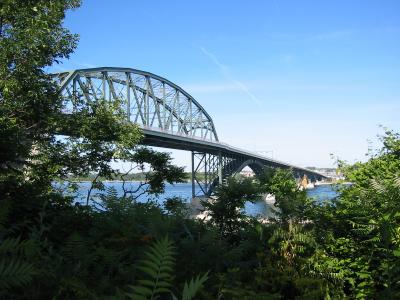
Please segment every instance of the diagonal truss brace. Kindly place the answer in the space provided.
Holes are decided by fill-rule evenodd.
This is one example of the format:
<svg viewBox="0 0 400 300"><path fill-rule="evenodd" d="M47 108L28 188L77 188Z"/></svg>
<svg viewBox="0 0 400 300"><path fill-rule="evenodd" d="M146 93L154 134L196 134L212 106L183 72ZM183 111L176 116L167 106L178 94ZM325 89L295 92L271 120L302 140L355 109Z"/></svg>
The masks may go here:
<svg viewBox="0 0 400 300"><path fill-rule="evenodd" d="M217 185L225 184L227 177L231 176L236 170L237 164L241 161L240 157L235 157L227 155L221 152L217 154L213 154L202 152L192 151L191 155L192 159L192 197L207 196L211 196L214 192Z"/></svg>

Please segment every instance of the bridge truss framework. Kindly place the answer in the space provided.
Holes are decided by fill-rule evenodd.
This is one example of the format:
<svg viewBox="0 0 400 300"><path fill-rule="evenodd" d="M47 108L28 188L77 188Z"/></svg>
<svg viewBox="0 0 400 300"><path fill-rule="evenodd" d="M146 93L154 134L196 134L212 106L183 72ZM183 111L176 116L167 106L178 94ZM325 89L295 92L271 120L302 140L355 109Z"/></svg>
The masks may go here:
<svg viewBox="0 0 400 300"><path fill-rule="evenodd" d="M191 151L192 163L192 196L211 196L219 184L224 184L227 178L248 166L258 175L265 166L292 169L296 177L300 178L305 175L312 180L321 180L324 176L310 170L294 166L227 145L220 142L212 119L202 106L190 95L180 87L166 79L151 73L128 68L119 68L104 67L100 68L83 69L54 74L53 76L60 86L60 91L64 100L63 112L69 114L79 111L89 102L101 100L112 101L118 101L125 112L128 121L138 124L142 129L145 136L143 144L153 146Z"/></svg>

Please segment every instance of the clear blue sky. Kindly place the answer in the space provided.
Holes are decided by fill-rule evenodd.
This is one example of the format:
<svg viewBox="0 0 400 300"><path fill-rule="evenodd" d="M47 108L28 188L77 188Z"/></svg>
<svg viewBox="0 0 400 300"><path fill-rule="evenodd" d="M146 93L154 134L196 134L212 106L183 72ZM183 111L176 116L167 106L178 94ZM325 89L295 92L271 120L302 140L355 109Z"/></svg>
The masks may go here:
<svg viewBox="0 0 400 300"><path fill-rule="evenodd" d="M80 44L70 60L52 68L52 71L100 66L122 66L146 70L170 79L193 95L213 117L220 139L233 145L255 151L272 151L275 158L303 166L331 166L330 152L352 162L363 158L370 140L380 133L379 124L400 131L400 1L371 0L355 1L285 1L281 0L245 1L106 1L84 0L81 8L68 13L65 24L71 31L80 34ZM187 164L189 156L183 153L174 152L179 164Z"/></svg>

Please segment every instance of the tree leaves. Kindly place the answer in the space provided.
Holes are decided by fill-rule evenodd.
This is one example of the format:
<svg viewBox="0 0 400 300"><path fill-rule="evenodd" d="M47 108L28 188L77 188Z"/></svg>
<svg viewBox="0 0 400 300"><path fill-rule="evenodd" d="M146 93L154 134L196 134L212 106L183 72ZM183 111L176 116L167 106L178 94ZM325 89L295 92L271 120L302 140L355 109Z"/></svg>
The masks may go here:
<svg viewBox="0 0 400 300"><path fill-rule="evenodd" d="M211 200L207 199L201 203L211 217L212 222L218 226L221 235L234 238L236 233L238 232L243 224L243 222L246 217L243 211L244 206L246 201L254 201L259 198L259 190L257 185L253 183L251 179L237 180L233 178L229 178L226 185L222 185L217 188L215 199Z"/></svg>
<svg viewBox="0 0 400 300"><path fill-rule="evenodd" d="M326 256L343 274L343 280L350 287L347 293L356 298L394 298L399 295L400 265L396 252L400 244L400 213L398 204L400 200L400 186L398 182L400 171L400 161L398 155L399 143L399 135L387 130L382 139L384 147L373 154L367 162L343 167L346 177L354 183L342 191L338 199L332 204L318 210L313 221L320 234L318 240L326 252ZM329 231L332 235L332 239L326 239L324 235Z"/></svg>

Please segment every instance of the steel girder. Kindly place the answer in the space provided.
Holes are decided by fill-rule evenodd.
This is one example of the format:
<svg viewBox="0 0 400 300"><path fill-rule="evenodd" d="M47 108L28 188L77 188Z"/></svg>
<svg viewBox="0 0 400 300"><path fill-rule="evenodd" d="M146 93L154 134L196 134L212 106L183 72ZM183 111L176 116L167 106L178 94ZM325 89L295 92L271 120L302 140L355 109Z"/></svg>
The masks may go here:
<svg viewBox="0 0 400 300"><path fill-rule="evenodd" d="M282 168L282 166L272 166L264 163L259 160L243 155L238 155L226 152L221 152L217 154L212 154L204 152L192 151L192 198L199 197L209 197L213 195L217 186L222 184L226 184L228 178L240 172L243 168L248 167L252 169L256 176L261 175L265 167L275 167ZM312 182L315 182L322 179L321 175L290 168L292 171L294 176L298 181L305 176Z"/></svg>
<svg viewBox="0 0 400 300"><path fill-rule="evenodd" d="M214 141L219 141L212 119L200 104L183 89L164 78L147 72L126 68L118 68L102 67L104 68L82 69L53 75L60 85L61 94L64 98L64 113L71 113L78 110L82 104L102 99L110 101L121 101L129 121L153 130L160 130L178 135L191 137Z"/></svg>
<svg viewBox="0 0 400 300"><path fill-rule="evenodd" d="M192 151L192 197L212 196L217 186L221 184L225 184L228 177L232 176L241 171L246 166L250 167L257 175L261 174L264 167L260 162L241 155L235 155L231 153L220 152L217 155L203 152Z"/></svg>

